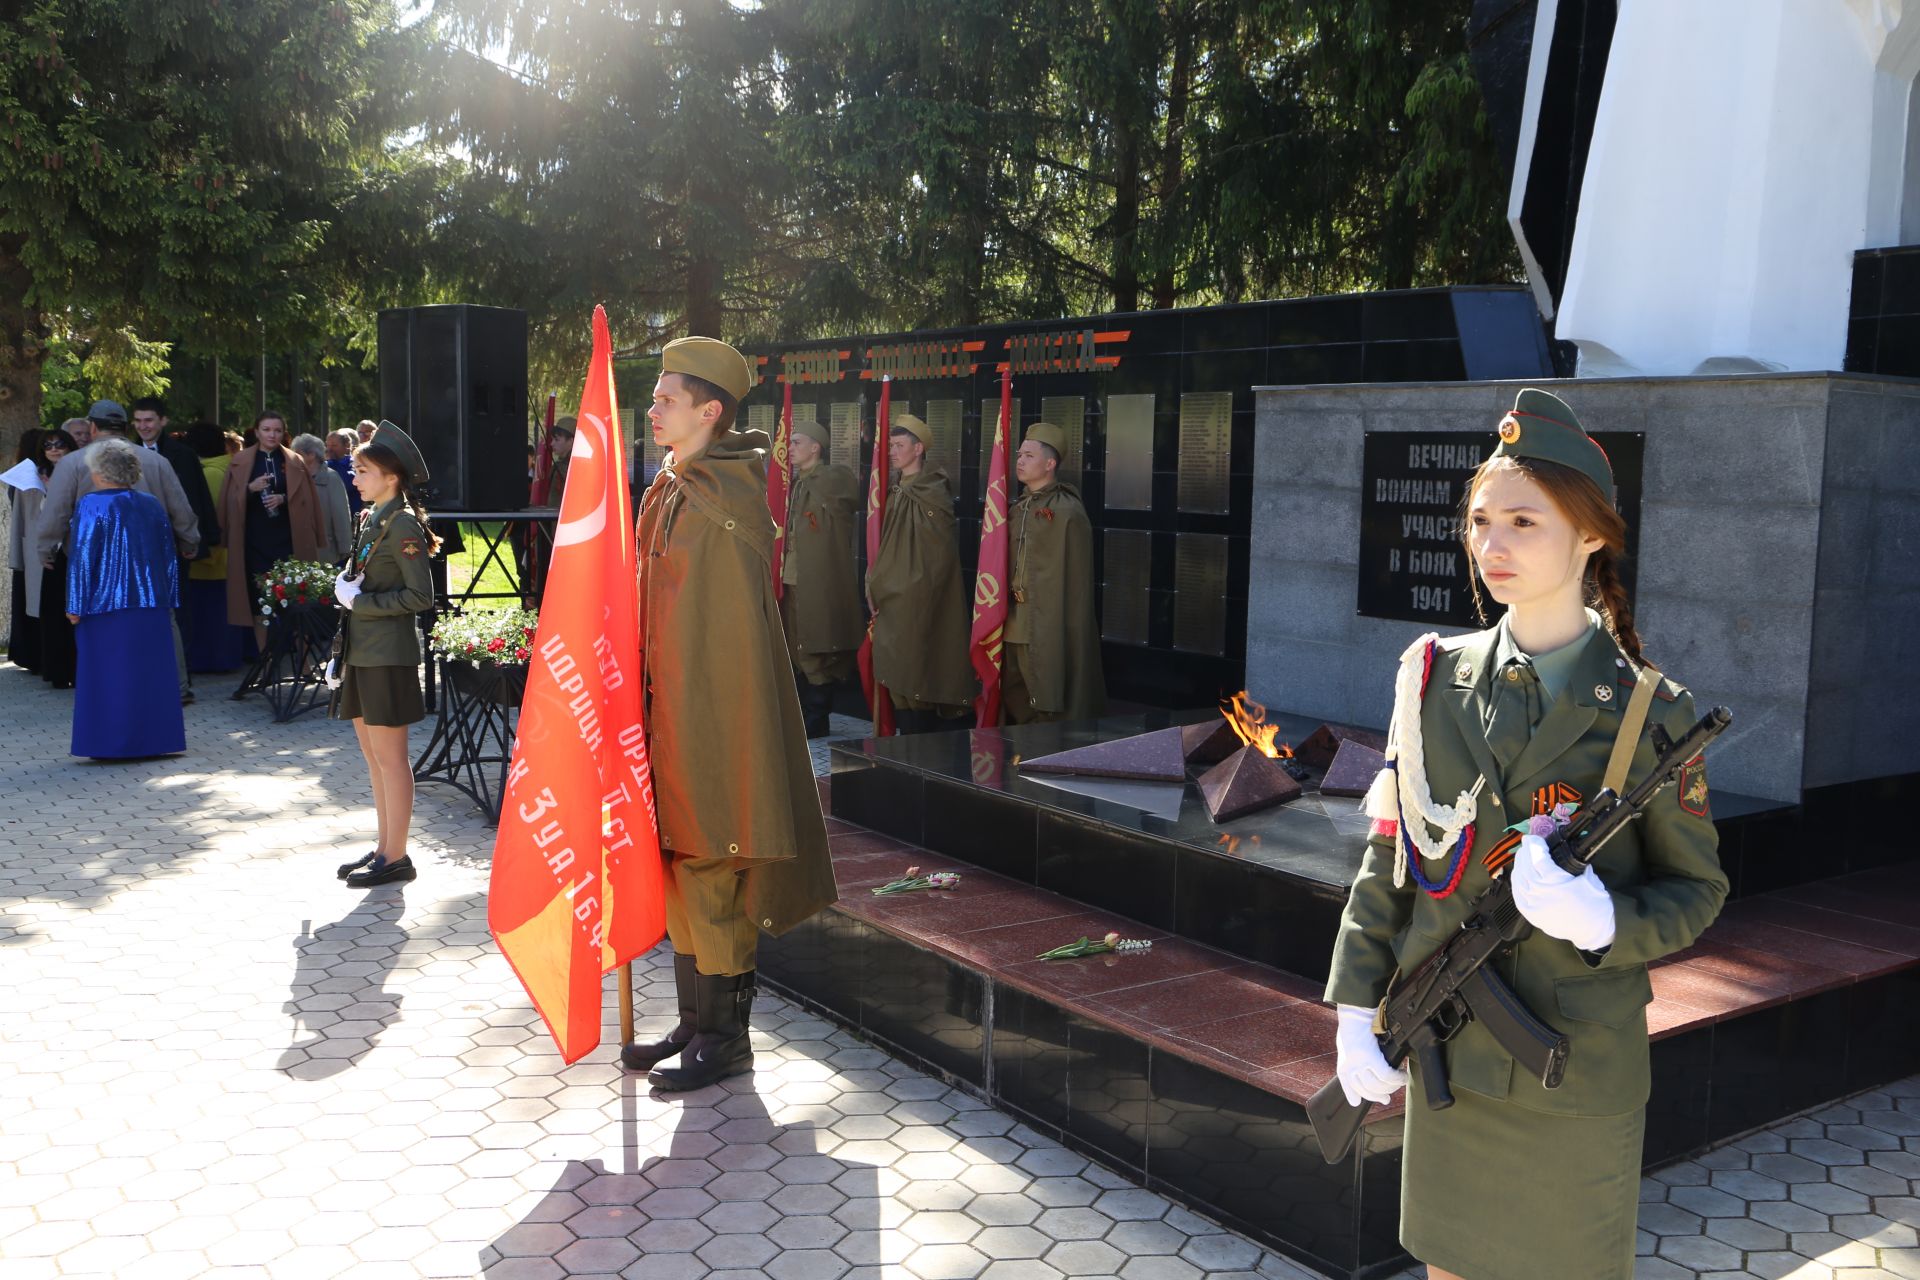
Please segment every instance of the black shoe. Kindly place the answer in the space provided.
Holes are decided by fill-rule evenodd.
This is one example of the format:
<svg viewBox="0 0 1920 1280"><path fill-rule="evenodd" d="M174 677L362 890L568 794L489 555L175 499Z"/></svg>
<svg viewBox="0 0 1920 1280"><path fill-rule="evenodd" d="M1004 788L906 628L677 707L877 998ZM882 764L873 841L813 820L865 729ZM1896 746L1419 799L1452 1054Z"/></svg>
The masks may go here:
<svg viewBox="0 0 1920 1280"><path fill-rule="evenodd" d="M345 878L346 886L353 888L368 888L392 882L412 881L416 876L416 871L409 857L404 856L395 862L375 863L363 870L353 872Z"/></svg>
<svg viewBox="0 0 1920 1280"><path fill-rule="evenodd" d="M357 861L340 864L337 868L337 878L344 880L360 869L372 865L380 856L378 849L369 852Z"/></svg>
<svg viewBox="0 0 1920 1280"><path fill-rule="evenodd" d="M195 694L189 689L181 694L181 707L193 705L195 701Z"/></svg>
<svg viewBox="0 0 1920 1280"><path fill-rule="evenodd" d="M753 1062L748 1026L756 976L752 970L744 974L718 977L696 974L695 987L698 1010L698 1030L692 1040L680 1050L679 1067L656 1067L648 1076L649 1083L664 1092L683 1092L702 1088L728 1077L752 1070Z"/></svg>
<svg viewBox="0 0 1920 1280"><path fill-rule="evenodd" d="M678 1054L696 1035L698 1024L697 1000L695 986L697 975L694 957L675 953L673 965L680 1017L680 1022L661 1039L650 1043L630 1043L622 1046L620 1056L623 1067L636 1071L646 1071L663 1061Z"/></svg>
<svg viewBox="0 0 1920 1280"><path fill-rule="evenodd" d="M831 732L830 718L834 689L833 684L811 685L803 679L800 683L800 699L806 736L810 739L828 736Z"/></svg>

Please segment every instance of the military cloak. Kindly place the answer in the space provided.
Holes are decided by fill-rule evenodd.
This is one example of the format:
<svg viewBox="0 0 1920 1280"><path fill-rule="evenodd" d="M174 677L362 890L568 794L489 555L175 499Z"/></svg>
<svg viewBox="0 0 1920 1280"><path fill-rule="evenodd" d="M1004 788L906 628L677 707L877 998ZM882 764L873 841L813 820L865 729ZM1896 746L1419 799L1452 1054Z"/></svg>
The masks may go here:
<svg viewBox="0 0 1920 1280"><path fill-rule="evenodd" d="M1076 488L1058 481L1041 491L1024 493L1009 513L1013 539L1011 585L1013 595L1005 637L1007 643L1025 645L1027 689L1035 711L1080 719L1105 715L1106 702L1098 626L1095 614L1091 525Z"/></svg>
<svg viewBox="0 0 1920 1280"><path fill-rule="evenodd" d="M802 655L857 651L864 635L855 547L859 526L860 497L858 480L849 468L821 462L806 472L795 471L789 497L789 521L783 556L784 603L788 642L796 664Z"/></svg>
<svg viewBox="0 0 1920 1280"><path fill-rule="evenodd" d="M952 488L943 470L924 468L914 476L900 478L889 493L878 554L867 574L867 589L874 610L873 659L875 679L893 694L927 704L964 707L975 697L976 683L967 653L971 620L958 552Z"/></svg>
<svg viewBox="0 0 1920 1280"><path fill-rule="evenodd" d="M754 925L777 936L837 899L822 813L771 575L774 528L766 503L768 438L763 431L730 431L684 459L670 457L641 499L637 535L643 682L661 845L681 856L734 860L741 868L748 912Z"/></svg>

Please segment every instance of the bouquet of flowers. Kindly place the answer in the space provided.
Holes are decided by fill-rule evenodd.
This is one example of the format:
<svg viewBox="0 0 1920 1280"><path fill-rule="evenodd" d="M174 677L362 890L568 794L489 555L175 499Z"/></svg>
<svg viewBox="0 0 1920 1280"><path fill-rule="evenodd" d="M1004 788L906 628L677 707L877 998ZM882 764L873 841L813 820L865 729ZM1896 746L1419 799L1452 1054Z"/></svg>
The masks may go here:
<svg viewBox="0 0 1920 1280"><path fill-rule="evenodd" d="M334 584L338 571L333 565L287 558L274 563L267 572L256 576L255 585L262 614L268 617L295 606L334 604Z"/></svg>
<svg viewBox="0 0 1920 1280"><path fill-rule="evenodd" d="M871 889L872 894L879 896L924 890L950 890L956 888L960 881L960 874L952 872L938 872L921 876L919 867L909 867L904 876L886 884Z"/></svg>
<svg viewBox="0 0 1920 1280"><path fill-rule="evenodd" d="M538 611L519 609L468 612L444 615L435 623L429 638L429 646L444 657L488 665L523 665L528 662L539 619Z"/></svg>
<svg viewBox="0 0 1920 1280"><path fill-rule="evenodd" d="M1056 947L1040 954L1037 958L1043 960L1068 959L1110 953L1118 954L1143 952L1151 949L1151 940L1122 938L1117 932L1110 932L1100 939L1093 939L1083 936L1075 942Z"/></svg>

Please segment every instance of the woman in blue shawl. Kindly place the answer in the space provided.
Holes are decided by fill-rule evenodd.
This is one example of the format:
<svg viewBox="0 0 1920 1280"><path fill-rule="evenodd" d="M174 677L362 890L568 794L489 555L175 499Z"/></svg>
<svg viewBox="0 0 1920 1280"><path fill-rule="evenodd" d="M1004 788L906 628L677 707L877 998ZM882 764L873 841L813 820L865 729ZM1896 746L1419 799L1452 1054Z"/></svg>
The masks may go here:
<svg viewBox="0 0 1920 1280"><path fill-rule="evenodd" d="M112 438L95 443L86 455L95 488L76 504L69 543L66 611L75 628L77 671L71 750L75 756L109 759L149 757L185 750L184 722L173 672L171 614L179 599L179 566L170 523L159 500L132 487L141 479L139 460L130 443Z"/></svg>

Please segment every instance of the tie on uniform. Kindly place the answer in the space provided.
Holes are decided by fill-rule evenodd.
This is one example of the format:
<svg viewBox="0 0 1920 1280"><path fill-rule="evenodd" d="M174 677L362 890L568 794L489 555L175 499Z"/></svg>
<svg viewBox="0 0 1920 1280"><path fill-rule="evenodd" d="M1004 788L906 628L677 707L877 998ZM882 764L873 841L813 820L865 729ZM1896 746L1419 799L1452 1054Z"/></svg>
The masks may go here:
<svg viewBox="0 0 1920 1280"><path fill-rule="evenodd" d="M1491 708L1486 728L1488 745L1503 772L1507 771L1525 748L1544 713L1543 689L1532 663L1523 656L1510 661L1494 674L1491 693Z"/></svg>

